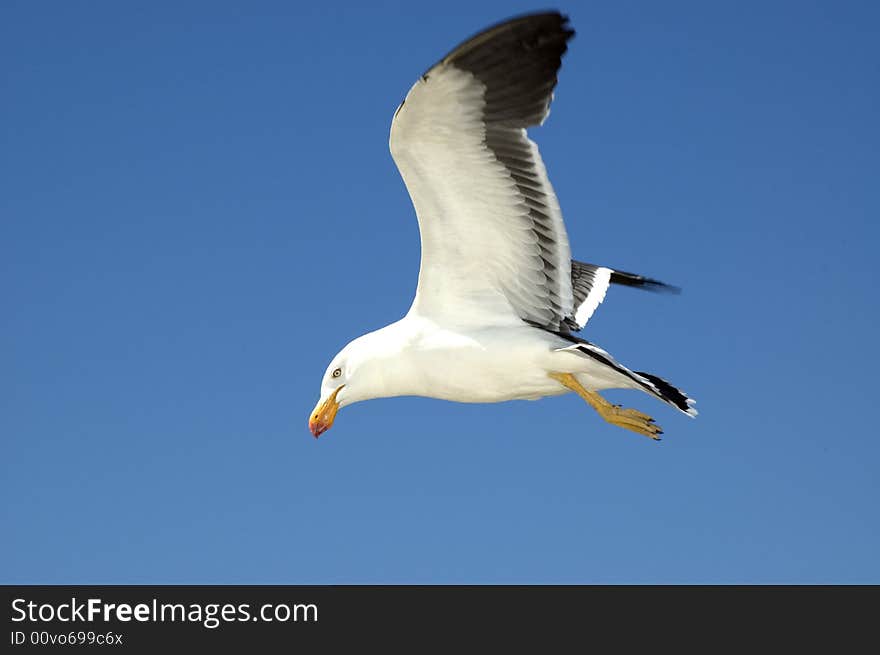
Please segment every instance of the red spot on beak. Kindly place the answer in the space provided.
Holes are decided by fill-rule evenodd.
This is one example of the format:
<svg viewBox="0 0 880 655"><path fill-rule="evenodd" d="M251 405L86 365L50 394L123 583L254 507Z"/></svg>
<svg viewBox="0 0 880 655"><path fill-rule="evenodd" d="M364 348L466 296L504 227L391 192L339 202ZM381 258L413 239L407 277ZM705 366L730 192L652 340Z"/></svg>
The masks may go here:
<svg viewBox="0 0 880 655"><path fill-rule="evenodd" d="M315 416L312 416L309 421L309 429L316 439L331 426L322 422Z"/></svg>

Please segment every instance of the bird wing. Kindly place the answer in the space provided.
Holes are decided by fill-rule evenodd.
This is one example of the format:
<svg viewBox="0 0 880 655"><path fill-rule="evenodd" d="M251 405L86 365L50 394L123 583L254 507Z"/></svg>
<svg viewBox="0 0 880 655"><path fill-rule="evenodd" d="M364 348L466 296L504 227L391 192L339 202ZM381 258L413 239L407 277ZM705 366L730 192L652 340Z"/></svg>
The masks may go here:
<svg viewBox="0 0 880 655"><path fill-rule="evenodd" d="M548 114L562 56L573 33L564 16L553 12L518 17L483 31L454 49L415 83L393 117L390 138L390 150L414 204L420 228L422 254L417 292L411 311L440 320L492 324L523 320L548 329L564 329L566 319L575 319L569 244L561 212L536 144L528 138L525 128L541 124Z"/></svg>
<svg viewBox="0 0 880 655"><path fill-rule="evenodd" d="M610 284L616 284L655 292L680 293L679 288L645 276L573 260L571 264L571 276L574 301L574 316L565 319L564 323L569 330L577 331L583 328L598 306L603 300Z"/></svg>

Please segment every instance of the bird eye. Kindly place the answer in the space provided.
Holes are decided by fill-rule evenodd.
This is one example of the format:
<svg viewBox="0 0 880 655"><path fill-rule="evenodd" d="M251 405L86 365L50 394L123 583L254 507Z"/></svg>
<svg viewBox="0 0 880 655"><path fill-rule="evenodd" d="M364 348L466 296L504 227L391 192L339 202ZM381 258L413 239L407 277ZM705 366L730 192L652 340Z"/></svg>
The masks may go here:
<svg viewBox="0 0 880 655"><path fill-rule="evenodd" d="M336 368L332 373L332 378L336 378L340 377L341 373L342 373L341 368Z"/></svg>

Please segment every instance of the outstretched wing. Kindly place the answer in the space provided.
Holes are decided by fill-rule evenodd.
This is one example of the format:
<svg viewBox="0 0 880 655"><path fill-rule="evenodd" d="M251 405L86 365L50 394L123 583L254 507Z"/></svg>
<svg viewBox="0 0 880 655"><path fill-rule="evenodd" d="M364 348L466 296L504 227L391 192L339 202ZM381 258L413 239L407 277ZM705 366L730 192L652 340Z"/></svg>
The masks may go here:
<svg viewBox="0 0 880 655"><path fill-rule="evenodd" d="M574 303L574 314L563 321L567 329L577 331L583 328L598 306L603 300L610 284L617 284L656 292L679 293L679 288L645 276L572 260L571 265L571 274Z"/></svg>
<svg viewBox="0 0 880 655"><path fill-rule="evenodd" d="M554 330L562 329L574 311L569 244L559 206L536 145L527 137L525 128L540 124L548 115L561 58L573 33L565 17L558 13L541 13L508 20L469 39L434 66L412 87L391 123L390 149L412 199L419 222L422 251L418 287L411 311L446 321L462 323L496 324L522 320Z"/></svg>

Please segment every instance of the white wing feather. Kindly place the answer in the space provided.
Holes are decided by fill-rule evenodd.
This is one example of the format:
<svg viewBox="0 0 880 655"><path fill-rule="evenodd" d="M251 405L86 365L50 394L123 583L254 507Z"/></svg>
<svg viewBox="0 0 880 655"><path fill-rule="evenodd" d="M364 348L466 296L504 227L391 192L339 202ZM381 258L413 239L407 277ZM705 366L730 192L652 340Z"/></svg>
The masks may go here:
<svg viewBox="0 0 880 655"><path fill-rule="evenodd" d="M524 18L492 28L464 43L425 74L410 90L391 123L390 149L415 208L421 236L422 256L418 287L411 311L444 323L494 325L529 322L556 330L574 313L571 274L571 253L559 205L536 144L527 138L524 126L541 123L547 115L561 55L571 33L557 13Z"/></svg>
<svg viewBox="0 0 880 655"><path fill-rule="evenodd" d="M485 144L486 127L482 120L485 86L470 73L441 63L413 86L391 124L390 150L412 199L419 222L422 251L418 287L411 311L435 318L469 323L498 324L529 320L543 325L559 318L551 306L547 283L550 278L559 286L562 313L571 315L570 249L561 213L536 145L525 137L525 129L517 130L530 147L532 161L539 174L552 229L552 269L546 264L525 197L520 193L510 171Z"/></svg>

